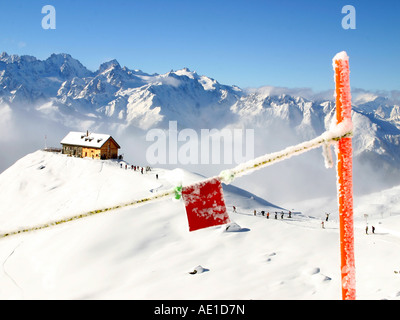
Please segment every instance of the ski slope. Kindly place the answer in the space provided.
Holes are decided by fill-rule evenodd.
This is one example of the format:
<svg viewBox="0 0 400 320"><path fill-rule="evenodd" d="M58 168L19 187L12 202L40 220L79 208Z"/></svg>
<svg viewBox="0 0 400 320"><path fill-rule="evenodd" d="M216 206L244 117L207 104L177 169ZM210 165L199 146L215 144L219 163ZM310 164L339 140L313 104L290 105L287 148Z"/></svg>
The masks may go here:
<svg viewBox="0 0 400 320"><path fill-rule="evenodd" d="M0 299L234 299L341 299L338 220L333 199L318 199L285 207L277 206L246 191L230 185L224 187L224 194L231 221L241 228L214 227L189 233L185 209L182 202L167 199L111 211L46 229L0 239ZM119 162L72 158L57 154L37 151L22 158L0 175L0 233L67 217L89 211L132 201L172 187L178 178L185 183L200 181L203 177L189 172L173 170L156 169L144 174L120 167ZM400 245L399 187L355 200L355 239L357 299L400 299L400 275L393 271L400 271L400 258L397 253ZM278 216L274 219L274 212L291 210L291 206L296 209L291 218ZM375 234L365 235L365 213L369 214L367 223L376 227ZM321 228L327 209L332 210L329 219ZM269 219L260 215L261 210L271 213ZM237 213L233 213L232 205L237 207ZM370 208L380 208L379 213Z"/></svg>

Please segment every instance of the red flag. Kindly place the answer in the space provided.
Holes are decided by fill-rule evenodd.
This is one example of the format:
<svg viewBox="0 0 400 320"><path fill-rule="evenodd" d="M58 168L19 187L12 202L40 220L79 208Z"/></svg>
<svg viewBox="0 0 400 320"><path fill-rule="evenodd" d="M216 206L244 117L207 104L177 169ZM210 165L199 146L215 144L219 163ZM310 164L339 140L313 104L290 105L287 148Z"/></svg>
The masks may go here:
<svg viewBox="0 0 400 320"><path fill-rule="evenodd" d="M221 183L219 179L215 178L201 182L182 188L182 196L186 209L189 226L189 231L192 231L213 226L226 224L230 222L228 213L227 212L223 196L223 192Z"/></svg>

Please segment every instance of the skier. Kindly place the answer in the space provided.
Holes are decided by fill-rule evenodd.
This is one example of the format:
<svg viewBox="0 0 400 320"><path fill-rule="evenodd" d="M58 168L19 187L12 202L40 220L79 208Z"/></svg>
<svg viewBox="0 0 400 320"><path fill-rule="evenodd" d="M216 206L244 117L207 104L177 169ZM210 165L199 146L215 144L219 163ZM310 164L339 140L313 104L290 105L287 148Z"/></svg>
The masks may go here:
<svg viewBox="0 0 400 320"><path fill-rule="evenodd" d="M323 229L325 229L324 225L324 221L322 221L321 224Z"/></svg>
<svg viewBox="0 0 400 320"><path fill-rule="evenodd" d="M236 208L237 207L233 206L233 212L236 213Z"/></svg>
<svg viewBox="0 0 400 320"><path fill-rule="evenodd" d="M254 216L256 216L256 210L254 210Z"/></svg>
<svg viewBox="0 0 400 320"><path fill-rule="evenodd" d="M367 224L365 231L366 229L366 234L368 234L368 226Z"/></svg>
<svg viewBox="0 0 400 320"><path fill-rule="evenodd" d="M290 219L291 217L291 211L289 211L288 216Z"/></svg>
<svg viewBox="0 0 400 320"><path fill-rule="evenodd" d="M326 221L327 223L330 213L326 213Z"/></svg>
<svg viewBox="0 0 400 320"><path fill-rule="evenodd" d="M372 226L372 231L373 235L375 231L375 227L373 226Z"/></svg>
<svg viewBox="0 0 400 320"><path fill-rule="evenodd" d="M275 212L275 219L277 219L277 212Z"/></svg>
<svg viewBox="0 0 400 320"><path fill-rule="evenodd" d="M267 212L267 219L269 219L269 212Z"/></svg>
<svg viewBox="0 0 400 320"><path fill-rule="evenodd" d="M158 174L156 174L156 178L158 181Z"/></svg>
<svg viewBox="0 0 400 320"><path fill-rule="evenodd" d="M265 216L265 211L261 211L262 216Z"/></svg>
<svg viewBox="0 0 400 320"><path fill-rule="evenodd" d="M281 214L281 218L282 220L284 216L284 212L282 210Z"/></svg>

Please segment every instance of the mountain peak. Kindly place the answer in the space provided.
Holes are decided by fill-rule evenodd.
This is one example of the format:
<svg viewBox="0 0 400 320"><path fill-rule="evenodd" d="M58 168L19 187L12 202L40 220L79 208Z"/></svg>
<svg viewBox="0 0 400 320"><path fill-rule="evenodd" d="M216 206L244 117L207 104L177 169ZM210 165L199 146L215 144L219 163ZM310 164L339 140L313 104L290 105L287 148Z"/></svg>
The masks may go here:
<svg viewBox="0 0 400 320"><path fill-rule="evenodd" d="M98 73L101 73L111 68L121 68L120 64L119 63L116 59L112 59L112 60L102 63L99 68Z"/></svg>
<svg viewBox="0 0 400 320"><path fill-rule="evenodd" d="M15 54L11 55L9 55L5 52L2 52L0 56L0 61L2 61L6 63L18 63L22 60L29 60L28 62L35 60L37 59L31 56L20 56Z"/></svg>
<svg viewBox="0 0 400 320"><path fill-rule="evenodd" d="M53 53L46 61L57 65L61 65L67 61L78 61L74 59L73 59L71 55L63 53L58 53L60 54Z"/></svg>
<svg viewBox="0 0 400 320"><path fill-rule="evenodd" d="M71 78L76 76L81 77L85 77L91 75L91 72L85 67L77 60L73 58L70 54L62 53L57 54L53 53L45 62L48 64L50 69L52 68L57 69L59 74L65 78Z"/></svg>
<svg viewBox="0 0 400 320"><path fill-rule="evenodd" d="M8 52L2 52L0 55L0 59L6 58L10 56L6 53Z"/></svg>
<svg viewBox="0 0 400 320"><path fill-rule="evenodd" d="M69 54L65 53L52 53L50 57L50 58L61 57L65 59L68 59L73 57Z"/></svg>
<svg viewBox="0 0 400 320"><path fill-rule="evenodd" d="M185 67L183 68L178 70L174 72L172 72L179 76L187 76L189 78L193 79L198 78L198 73L197 75L196 71L190 71L189 68Z"/></svg>

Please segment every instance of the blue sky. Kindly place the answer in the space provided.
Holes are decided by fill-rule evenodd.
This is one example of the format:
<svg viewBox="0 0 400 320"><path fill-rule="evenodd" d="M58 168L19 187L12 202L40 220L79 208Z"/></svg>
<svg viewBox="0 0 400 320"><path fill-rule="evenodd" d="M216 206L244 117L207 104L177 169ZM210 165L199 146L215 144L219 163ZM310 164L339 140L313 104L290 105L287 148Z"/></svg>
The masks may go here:
<svg viewBox="0 0 400 320"><path fill-rule="evenodd" d="M400 90L400 0L358 0L354 1L328 0L200 0L117 0L113 1L93 0L78 1L74 0L0 0L0 50L12 54L28 54L44 60L52 53L68 53L92 70L96 70L101 63L115 58L130 69L140 69L149 73L163 73L185 67L211 77L224 84L235 84L243 88L268 85L295 88L311 88L316 91L332 89L333 85L332 57L339 51L346 50L350 57L352 86L369 90ZM56 30L44 30L40 24L45 15L41 13L42 7L49 4L56 8ZM344 5L353 5L356 10L356 30L344 30L341 23L344 16L341 11Z"/></svg>

